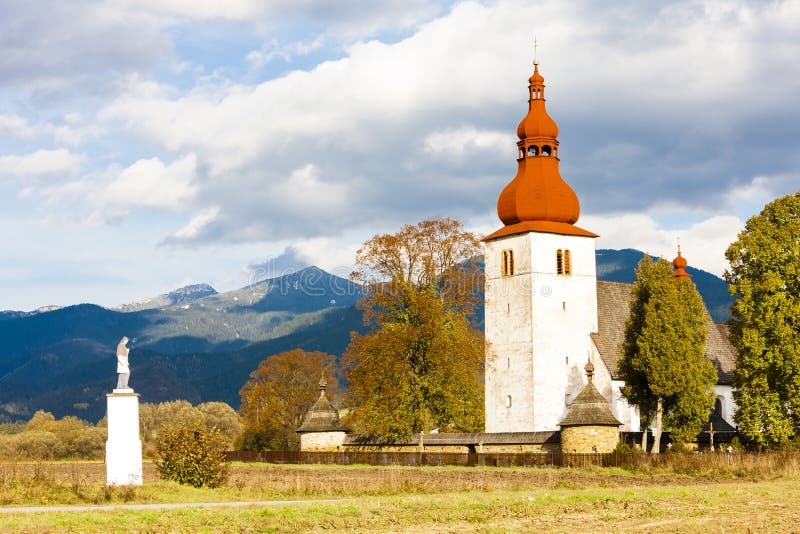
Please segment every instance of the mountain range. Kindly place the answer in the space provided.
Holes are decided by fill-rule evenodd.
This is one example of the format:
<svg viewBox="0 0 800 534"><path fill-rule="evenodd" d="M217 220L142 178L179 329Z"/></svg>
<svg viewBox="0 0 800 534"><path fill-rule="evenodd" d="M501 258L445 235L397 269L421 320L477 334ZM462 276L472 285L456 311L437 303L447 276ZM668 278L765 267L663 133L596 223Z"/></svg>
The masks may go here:
<svg viewBox="0 0 800 534"><path fill-rule="evenodd" d="M308 268L221 294L206 284L191 285L163 295L110 309L86 303L62 308L42 308L33 312L0 311L0 421L27 419L39 408L58 416L73 415L95 422L105 414L105 396L116 383L114 349L123 334L131 338L131 386L141 395L142 403L181 399L193 402L224 401L237 408L240 388L264 357L297 347L342 355L349 342L351 331L363 332L361 313L354 304L364 295L360 286L315 267ZM635 266L644 254L634 250L597 250L597 279L633 283ZM731 300L725 282L712 274L689 267L689 271L715 321L726 321ZM483 309L478 309L478 324L482 324Z"/></svg>

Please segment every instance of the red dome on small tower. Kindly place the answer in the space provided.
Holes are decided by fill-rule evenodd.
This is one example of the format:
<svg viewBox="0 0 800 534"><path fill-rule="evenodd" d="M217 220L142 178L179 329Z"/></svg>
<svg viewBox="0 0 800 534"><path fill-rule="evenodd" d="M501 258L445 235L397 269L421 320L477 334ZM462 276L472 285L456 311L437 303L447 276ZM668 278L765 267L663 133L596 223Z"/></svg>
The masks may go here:
<svg viewBox="0 0 800 534"><path fill-rule="evenodd" d="M673 260L672 264L675 269L673 276L677 279L691 279L693 276L686 272L685 269L688 264L687 260L681 255L680 244L678 241L678 250L677 257Z"/></svg>
<svg viewBox="0 0 800 534"><path fill-rule="evenodd" d="M538 61L534 60L534 73L529 79L529 111L517 127L518 143L518 171L515 177L501 192L497 205L498 216L506 226L490 235L486 239L530 231L597 237L592 233L575 226L580 214L580 204L577 196L570 186L563 180L559 172L558 141L558 126L546 111L544 93L544 79L538 70Z"/></svg>

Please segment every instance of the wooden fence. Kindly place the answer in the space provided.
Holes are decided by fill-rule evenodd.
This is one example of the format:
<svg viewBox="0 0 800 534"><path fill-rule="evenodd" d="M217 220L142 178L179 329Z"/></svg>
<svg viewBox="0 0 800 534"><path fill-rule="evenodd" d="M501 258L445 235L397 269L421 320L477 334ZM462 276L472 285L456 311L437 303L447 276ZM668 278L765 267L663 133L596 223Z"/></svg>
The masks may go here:
<svg viewBox="0 0 800 534"><path fill-rule="evenodd" d="M261 462L277 464L313 464L407 466L481 466L504 467L581 467L592 466L615 467L631 466L646 461L651 465L659 462L659 458L653 458L649 455L622 453L594 454L578 454L543 452L521 453L467 453L411 452L374 452L352 451L320 452L280 451L227 451L228 461Z"/></svg>

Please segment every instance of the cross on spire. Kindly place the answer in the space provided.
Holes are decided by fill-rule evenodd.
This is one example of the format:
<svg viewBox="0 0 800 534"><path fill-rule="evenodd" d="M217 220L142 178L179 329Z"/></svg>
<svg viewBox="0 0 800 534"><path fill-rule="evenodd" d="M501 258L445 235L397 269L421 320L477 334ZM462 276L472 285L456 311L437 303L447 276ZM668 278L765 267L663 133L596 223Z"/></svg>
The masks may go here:
<svg viewBox="0 0 800 534"><path fill-rule="evenodd" d="M535 35L534 42L534 59L533 63L534 65L538 65L538 40L536 36Z"/></svg>

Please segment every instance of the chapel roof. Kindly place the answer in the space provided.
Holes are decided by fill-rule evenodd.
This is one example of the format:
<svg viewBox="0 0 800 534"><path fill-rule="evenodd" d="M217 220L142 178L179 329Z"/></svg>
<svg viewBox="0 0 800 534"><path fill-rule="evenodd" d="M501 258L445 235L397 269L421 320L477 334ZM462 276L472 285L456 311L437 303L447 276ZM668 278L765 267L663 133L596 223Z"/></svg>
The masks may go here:
<svg viewBox="0 0 800 534"><path fill-rule="evenodd" d="M327 398L326 393L327 383L324 377L320 380L319 388L320 394L318 399L307 413L302 424L296 431L297 433L308 432L324 432L347 431L341 423L338 412Z"/></svg>
<svg viewBox="0 0 800 534"><path fill-rule="evenodd" d="M612 378L616 380L621 380L618 364L621 356L625 325L630 311L630 303L632 299L632 284L604 281L597 281L598 333L591 333L591 338ZM706 355L716 367L718 376L718 384L725 385L732 384L735 361L735 350L728 337L728 325L713 322L707 311L705 311L705 322L707 330Z"/></svg>
<svg viewBox="0 0 800 534"><path fill-rule="evenodd" d="M582 391L573 401L569 408L567 416L560 423L561 428L572 426L618 426L622 424L613 414L610 409L608 400L598 391L592 380L594 366L590 361L586 366L588 382Z"/></svg>

